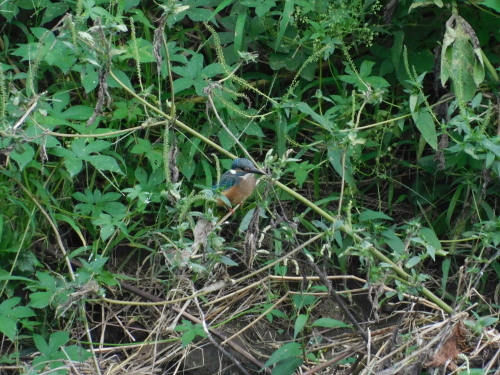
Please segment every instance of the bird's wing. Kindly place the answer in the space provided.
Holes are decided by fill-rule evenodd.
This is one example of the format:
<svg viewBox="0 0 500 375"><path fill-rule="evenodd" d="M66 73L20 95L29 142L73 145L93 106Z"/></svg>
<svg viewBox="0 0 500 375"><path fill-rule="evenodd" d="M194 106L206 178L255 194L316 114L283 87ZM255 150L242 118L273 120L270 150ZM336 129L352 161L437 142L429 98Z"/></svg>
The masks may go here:
<svg viewBox="0 0 500 375"><path fill-rule="evenodd" d="M222 175L220 180L218 184L214 185L213 189L216 189L221 188L224 190L226 190L234 186L238 178L245 173L237 172L239 173L232 173L229 171Z"/></svg>

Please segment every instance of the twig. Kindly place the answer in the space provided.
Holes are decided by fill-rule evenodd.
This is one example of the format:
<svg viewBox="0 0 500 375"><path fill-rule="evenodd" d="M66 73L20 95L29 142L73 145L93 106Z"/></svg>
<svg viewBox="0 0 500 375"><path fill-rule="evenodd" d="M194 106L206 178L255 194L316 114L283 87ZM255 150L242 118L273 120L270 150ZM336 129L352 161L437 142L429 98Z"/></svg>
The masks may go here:
<svg viewBox="0 0 500 375"><path fill-rule="evenodd" d="M206 335L210 342L225 356L239 369L242 374L246 375L250 375L242 366L237 359L220 345L216 342L211 333L206 322L204 313L200 306L197 298L194 298L194 301L198 309L200 316L203 328ZM195 286L191 283L191 287L194 294L196 294ZM224 343L230 339L228 339L223 342Z"/></svg>
<svg viewBox="0 0 500 375"><path fill-rule="evenodd" d="M327 288L330 296L333 300L341 309L344 313L346 317L353 325L359 333L368 346L368 350L374 353L378 351L377 347L372 343L371 344L367 333L364 329L358 322L348 307L342 299L333 288L331 282L324 274L317 265L310 261L308 257L304 255L303 259L307 265L311 267L318 276L320 277L321 281Z"/></svg>

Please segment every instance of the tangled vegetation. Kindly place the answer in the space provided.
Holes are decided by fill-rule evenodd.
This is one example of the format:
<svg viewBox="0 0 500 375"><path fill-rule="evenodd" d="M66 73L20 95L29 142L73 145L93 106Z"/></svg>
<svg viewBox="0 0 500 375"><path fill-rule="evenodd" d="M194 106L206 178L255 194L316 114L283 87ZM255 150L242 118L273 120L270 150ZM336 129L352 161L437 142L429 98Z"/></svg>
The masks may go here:
<svg viewBox="0 0 500 375"><path fill-rule="evenodd" d="M498 374L500 370L499 298L500 288L500 110L499 83L500 7L497 1L435 0L424 1L334 0L165 0L159 1L117 0L17 0L0 2L1 30L0 59L0 374L223 374L436 374ZM251 159L266 172L250 200L228 212L217 206L219 191L212 189L237 156Z"/></svg>

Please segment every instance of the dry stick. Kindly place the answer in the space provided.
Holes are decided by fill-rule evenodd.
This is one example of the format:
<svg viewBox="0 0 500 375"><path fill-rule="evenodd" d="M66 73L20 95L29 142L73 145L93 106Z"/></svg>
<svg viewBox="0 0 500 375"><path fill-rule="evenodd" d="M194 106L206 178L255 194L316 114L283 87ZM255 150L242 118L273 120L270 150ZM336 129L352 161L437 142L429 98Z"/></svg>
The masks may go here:
<svg viewBox="0 0 500 375"><path fill-rule="evenodd" d="M484 370L483 374L488 374L493 365L495 364L497 360L500 356L500 350L499 348Z"/></svg>
<svg viewBox="0 0 500 375"><path fill-rule="evenodd" d="M279 299L279 300L262 313L261 313L259 317L246 326L242 329L234 334L230 337L222 342L221 345L225 344L229 341L240 335L244 332L250 328L263 318L271 311L277 306L281 304L288 296L290 292L288 292Z"/></svg>
<svg viewBox="0 0 500 375"><path fill-rule="evenodd" d="M322 283L327 287L330 296L338 305L342 310L346 316L346 317L354 326L358 331L360 335L367 344L369 352L377 353L378 349L373 343L370 343L370 339L368 335L362 326L361 326L353 315L348 307L342 299L337 293L334 289L330 281L319 268L316 264L309 260L308 256L304 256L303 259L314 271L320 278Z"/></svg>
<svg viewBox="0 0 500 375"><path fill-rule="evenodd" d="M260 285L267 282L268 280L297 282L305 280L311 281L320 280L320 277L313 277L309 276L303 277L280 276L268 275L268 276L233 292L206 303L204 305L211 305L232 297L235 295L240 294L247 291L248 289L252 289L256 286ZM333 279L343 279L341 280L351 279L359 281L366 283L364 279L359 278L355 276L329 276L326 278ZM388 289L391 291L393 289Z"/></svg>
<svg viewBox="0 0 500 375"><path fill-rule="evenodd" d="M233 355L232 355L216 342L211 333L206 323L205 317L204 313L199 304L198 298L194 298L194 301L198 309L201 319L203 328L210 342L237 367L242 373L246 375L250 375L242 366ZM193 285L191 285L193 291L196 295L196 291ZM224 344L227 340L222 343Z"/></svg>
<svg viewBox="0 0 500 375"><path fill-rule="evenodd" d="M323 232L311 238L293 250L282 257L253 272L234 281L232 284L237 284L258 274L282 262L303 248L309 245L327 234ZM216 289L210 288L208 290L202 291L195 295L189 296L167 301L159 299L153 300L149 299L156 302L134 302L133 305L138 306L155 306L170 305L212 293ZM115 300L104 297L100 297L102 301L114 304L128 305L131 304L129 301ZM134 293L141 295L145 298L150 299L145 295L149 295L136 287ZM263 283L261 279L259 283Z"/></svg>
<svg viewBox="0 0 500 375"><path fill-rule="evenodd" d="M354 353L358 350L362 349L362 345L357 349L349 349L342 352L335 357L323 363L322 364L311 369L306 372L302 373L302 375L312 375L316 374L320 371L333 364L345 358Z"/></svg>
<svg viewBox="0 0 500 375"><path fill-rule="evenodd" d="M146 292L125 282L118 280L120 287L145 299L155 302L155 303L149 305L165 305L164 301L160 298ZM251 362L260 368L264 367L264 364L253 357L250 353L234 342L227 342L232 348ZM202 324L201 320L186 312L182 311L182 309L174 306L170 308L175 312L181 314L188 319L196 323ZM211 332L222 340L226 340L227 336L222 332L211 328ZM76 259L71 259L71 264L81 268L82 264ZM60 255L50 249L45 251L57 257ZM182 300L193 299L193 295L188 298ZM110 300L110 304L117 301ZM129 303L129 304L137 305L137 303ZM123 305L128 303L119 303ZM201 293L196 296L202 295ZM266 371L270 373L267 369Z"/></svg>
<svg viewBox="0 0 500 375"><path fill-rule="evenodd" d="M158 302L162 302L163 300L144 291L123 281L119 281L121 287L131 292L151 301ZM261 369L265 365L259 361L255 358L248 352L236 343L232 342L227 342L233 349L246 358ZM186 312L182 312L181 309L175 306L170 307L175 313L181 313L185 317L195 323L202 324L202 321L194 316ZM211 328L210 331L216 336L222 340L226 340L227 336L222 332ZM202 294L203 293L198 293L193 297L189 297L189 299L193 299Z"/></svg>
<svg viewBox="0 0 500 375"><path fill-rule="evenodd" d="M399 352L401 352L407 348L411 343L416 342L421 339L427 334L431 331L436 331L440 332L448 326L450 320L457 321L461 320L469 314L466 313L461 313L449 318L445 321L440 322L435 324L431 327L425 329L420 332L414 340L409 340L401 345L397 349L383 357L379 359L382 362ZM409 363L415 358L419 356L423 353L428 352L434 344L441 340L442 337L438 334L428 342L425 346L421 347L405 357L405 363ZM399 371L403 368L405 364L396 364L400 367L395 367L395 371Z"/></svg>
<svg viewBox="0 0 500 375"><path fill-rule="evenodd" d="M139 96L125 85L119 78L114 75L113 71L110 71L110 74L123 89L143 104L165 118L170 120L177 127L189 133L220 152L234 159L237 157L219 145L199 133L180 121L168 115ZM278 181L272 183L292 196L332 223L336 222L335 218L309 200ZM373 255L381 261L390 265L393 271L401 277L406 283L411 279L410 275L372 245L368 249ZM452 313L453 309L430 291L422 285L421 290L422 294L436 304L447 313ZM354 241L360 243L365 239L359 235L347 224L343 223L339 229L343 232L352 237ZM430 107L440 105L443 102L439 102ZM394 121L397 119L393 119L389 121Z"/></svg>

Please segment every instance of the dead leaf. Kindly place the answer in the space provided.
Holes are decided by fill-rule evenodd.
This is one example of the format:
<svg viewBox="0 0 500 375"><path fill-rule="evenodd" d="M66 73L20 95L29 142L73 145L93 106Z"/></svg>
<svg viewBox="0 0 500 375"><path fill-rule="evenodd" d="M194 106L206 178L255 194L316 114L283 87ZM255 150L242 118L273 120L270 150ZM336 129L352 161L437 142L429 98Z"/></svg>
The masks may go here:
<svg viewBox="0 0 500 375"><path fill-rule="evenodd" d="M465 332L465 328L462 322L460 322L455 325L453 332L450 336L440 348L436 350L431 360L423 365L426 367L436 367L443 366L450 360L451 360L448 365L449 369L453 371L457 369L458 367L454 361L455 361L457 357L460 352L460 346L462 346L465 340L464 337Z"/></svg>

